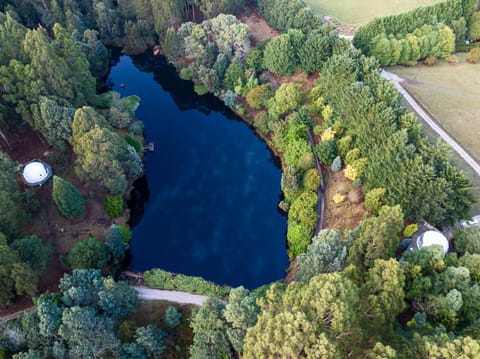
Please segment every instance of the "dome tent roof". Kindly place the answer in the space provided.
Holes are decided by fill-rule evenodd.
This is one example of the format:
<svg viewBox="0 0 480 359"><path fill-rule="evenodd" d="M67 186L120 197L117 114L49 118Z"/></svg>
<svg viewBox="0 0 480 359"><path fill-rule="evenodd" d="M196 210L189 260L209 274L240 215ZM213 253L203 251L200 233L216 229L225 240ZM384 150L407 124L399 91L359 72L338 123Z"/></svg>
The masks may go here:
<svg viewBox="0 0 480 359"><path fill-rule="evenodd" d="M22 174L24 180L27 185L34 186L41 185L47 181L51 177L52 173L51 167L47 164L39 160L32 160L24 166Z"/></svg>
<svg viewBox="0 0 480 359"><path fill-rule="evenodd" d="M437 231L433 230L428 230L421 234L420 236L413 240L408 249L419 249L427 247L434 245L438 245L442 246L444 254L448 253L449 247L449 243L446 237L441 233Z"/></svg>

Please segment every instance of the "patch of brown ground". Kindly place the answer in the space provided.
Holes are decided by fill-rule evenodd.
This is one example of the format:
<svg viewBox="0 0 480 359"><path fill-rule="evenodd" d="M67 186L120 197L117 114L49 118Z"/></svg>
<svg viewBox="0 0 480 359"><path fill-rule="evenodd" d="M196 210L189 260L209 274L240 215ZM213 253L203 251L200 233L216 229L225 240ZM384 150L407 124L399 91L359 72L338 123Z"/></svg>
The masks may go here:
<svg viewBox="0 0 480 359"><path fill-rule="evenodd" d="M324 228L335 228L341 230L342 232L346 229L353 229L358 226L359 222L364 219L366 211L363 201L363 194L361 189L354 189L352 186L352 182L343 175L343 170L335 173L329 169L325 169L326 188L325 193L326 199ZM345 195L345 199L341 204L336 204L332 201L335 194Z"/></svg>
<svg viewBox="0 0 480 359"><path fill-rule="evenodd" d="M322 18L325 23L336 27L338 32L342 34L354 35L358 28L354 26L351 26L343 24L338 20L332 16L324 15Z"/></svg>
<svg viewBox="0 0 480 359"><path fill-rule="evenodd" d="M272 88L277 89L283 84L288 83L297 83L302 85L302 90L306 93L312 89L315 85L315 82L320 76L316 73L308 75L304 72L297 72L292 75L286 76L288 75L277 75L272 73L268 71L264 71L264 76L268 79L270 84Z"/></svg>
<svg viewBox="0 0 480 359"><path fill-rule="evenodd" d="M298 270L298 263L296 258L290 261L290 265L286 272L286 275L285 282L288 284L294 281L296 274Z"/></svg>
<svg viewBox="0 0 480 359"><path fill-rule="evenodd" d="M241 21L249 26L250 30L250 39L253 47L259 43L265 40L279 35L281 33L277 30L272 28L266 21L258 12L252 4L247 5L242 13L237 16Z"/></svg>
<svg viewBox="0 0 480 359"><path fill-rule="evenodd" d="M84 183L76 176L73 167L75 157L71 149L63 151L54 148L37 132L27 127L20 131L11 131L6 134L12 150L5 146L0 148L21 165L32 159L40 159L49 163L52 167L53 173L72 183L82 193L87 203L85 214L81 219L67 219L61 216L53 201L52 194L52 179L40 187L32 187L41 205L39 211L33 215L30 223L20 229L20 236L35 234L45 242L54 248L51 263L40 279L38 289L40 293L47 291L56 291L59 280L66 271L60 260L78 240L86 239L90 234L99 239L103 239L112 223L125 224L129 214L113 220L104 212L103 205L106 193L94 185L88 185ZM0 314L11 313L33 305L29 298L20 297L16 300L14 305L1 312ZM18 174L18 181L22 187L26 188Z"/></svg>

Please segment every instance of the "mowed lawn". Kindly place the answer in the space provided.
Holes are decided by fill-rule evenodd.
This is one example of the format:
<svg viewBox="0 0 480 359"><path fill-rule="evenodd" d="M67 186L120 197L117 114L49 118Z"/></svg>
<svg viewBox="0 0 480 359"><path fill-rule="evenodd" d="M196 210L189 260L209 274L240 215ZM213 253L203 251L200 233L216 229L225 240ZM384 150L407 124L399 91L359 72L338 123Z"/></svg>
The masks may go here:
<svg viewBox="0 0 480 359"><path fill-rule="evenodd" d="M376 17L380 17L404 12L422 5L429 5L440 0L370 0L366 1L350 0L305 0L308 5L319 15L328 15L337 19L345 25L358 26L366 23Z"/></svg>
<svg viewBox="0 0 480 359"><path fill-rule="evenodd" d="M433 116L439 124L467 150L480 163L480 64L470 64L465 61L465 53L459 56L461 62L455 66L444 63L433 66L418 65L411 67L395 67L388 69L407 80L403 84Z"/></svg>
<svg viewBox="0 0 480 359"><path fill-rule="evenodd" d="M434 66L417 65L412 67L393 67L388 70L406 79L403 85L433 116L438 123L467 151L480 163L480 64L470 64L465 61L466 54L459 54L460 63L456 65L450 65L446 63L441 63ZM472 180L475 195L480 199L480 178L468 166L465 162L458 160L457 164L467 172ZM480 203L477 203L474 209L474 214L480 213Z"/></svg>

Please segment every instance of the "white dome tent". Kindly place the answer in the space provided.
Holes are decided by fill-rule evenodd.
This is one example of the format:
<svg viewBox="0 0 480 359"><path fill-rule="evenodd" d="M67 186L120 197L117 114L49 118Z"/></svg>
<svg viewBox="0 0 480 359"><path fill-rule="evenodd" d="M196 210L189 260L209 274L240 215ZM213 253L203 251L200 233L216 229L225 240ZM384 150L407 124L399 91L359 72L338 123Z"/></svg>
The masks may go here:
<svg viewBox="0 0 480 359"><path fill-rule="evenodd" d="M447 238L441 233L435 230L427 230L417 237L413 238L408 248L410 250L420 249L434 245L438 245L442 246L444 254L448 253L449 247L449 243Z"/></svg>
<svg viewBox="0 0 480 359"><path fill-rule="evenodd" d="M51 166L44 162L39 160L33 160L24 165L22 173L23 179L26 184L30 186L38 186L44 184L52 175L52 171Z"/></svg>

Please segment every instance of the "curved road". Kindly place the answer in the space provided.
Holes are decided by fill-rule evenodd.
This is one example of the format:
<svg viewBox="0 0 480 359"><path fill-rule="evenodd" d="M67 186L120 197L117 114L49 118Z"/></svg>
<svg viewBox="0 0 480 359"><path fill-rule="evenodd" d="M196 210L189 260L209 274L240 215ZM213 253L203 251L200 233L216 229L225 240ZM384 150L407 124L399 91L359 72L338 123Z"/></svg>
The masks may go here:
<svg viewBox="0 0 480 359"><path fill-rule="evenodd" d="M441 128L421 106L405 89L401 84L404 80L404 79L397 75L384 70L383 69L381 75L395 86L395 87L414 110L442 139L456 151L461 158L465 160L472 169L480 176L480 165L462 148L458 142L457 142Z"/></svg>

